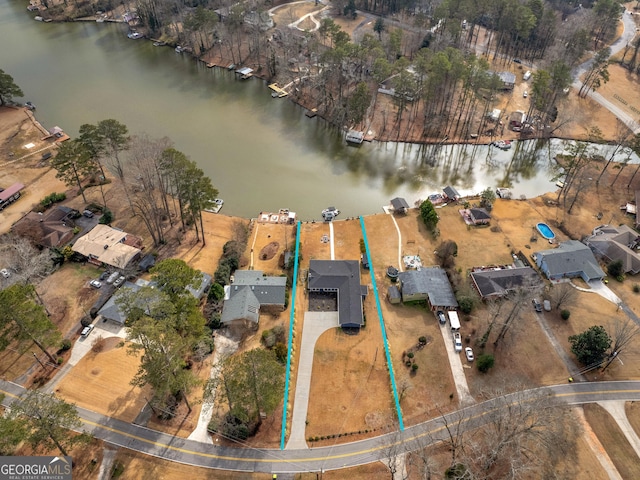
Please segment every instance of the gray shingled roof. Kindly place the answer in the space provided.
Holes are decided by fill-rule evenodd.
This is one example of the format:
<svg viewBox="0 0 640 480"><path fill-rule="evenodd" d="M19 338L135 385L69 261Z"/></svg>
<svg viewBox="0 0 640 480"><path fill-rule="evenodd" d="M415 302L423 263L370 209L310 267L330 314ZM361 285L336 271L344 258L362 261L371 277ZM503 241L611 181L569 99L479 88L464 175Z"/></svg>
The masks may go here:
<svg viewBox="0 0 640 480"><path fill-rule="evenodd" d="M410 207L405 199L400 197L397 197L391 200L391 202L392 208L393 206L394 211L398 212L399 211L403 211L410 208Z"/></svg>
<svg viewBox="0 0 640 480"><path fill-rule="evenodd" d="M260 303L249 286L241 286L238 290L235 295L224 302L223 310L221 316L221 323L228 323L237 320L248 320L258 324L259 318L259 313Z"/></svg>
<svg viewBox="0 0 640 480"><path fill-rule="evenodd" d="M205 292L211 284L212 280L212 276L204 272L201 272L202 276L202 280L200 284L196 289L190 286L187 286L186 289L188 291L198 300L202 298Z"/></svg>
<svg viewBox="0 0 640 480"><path fill-rule="evenodd" d="M640 255L635 251L634 246L639 243L640 234L625 224L618 227L613 227L609 226L597 229L597 233L589 237L586 242L595 252L610 261L614 261L618 260L622 261L624 272L635 274L640 272Z"/></svg>
<svg viewBox="0 0 640 480"><path fill-rule="evenodd" d="M455 188L451 186L448 186L443 189L443 191L448 198L452 200L455 200L460 198L460 194L458 192Z"/></svg>
<svg viewBox="0 0 640 480"><path fill-rule="evenodd" d="M426 293L432 306L447 308L455 308L459 307L445 271L438 267L424 267L419 270L411 270L399 273L399 279L402 285L401 289L404 296Z"/></svg>
<svg viewBox="0 0 640 480"><path fill-rule="evenodd" d="M287 280L285 276L264 276L262 271L254 270L236 270L234 273L234 279L230 287L230 299L244 286L249 287L261 305L285 305L286 283Z"/></svg>
<svg viewBox="0 0 640 480"><path fill-rule="evenodd" d="M510 292L518 288L534 288L540 285L541 280L537 272L530 267L522 267L520 268L513 268L472 272L471 276L480 294L483 298L488 297L505 296Z"/></svg>
<svg viewBox="0 0 640 480"><path fill-rule="evenodd" d="M550 277L560 277L566 275L577 274L582 274L589 280L603 278L605 274L600 267L591 250L588 246L576 240L570 240L559 244L558 248L540 251L535 253L537 265L541 266L544 262L546 265L547 275Z"/></svg>
<svg viewBox="0 0 640 480"><path fill-rule="evenodd" d="M342 327L362 326L364 322L363 317L362 296L366 294L366 286L360 285L360 263L355 260L311 260L308 275L308 291L315 291L327 290L332 291L338 291L338 301L339 323Z"/></svg>
<svg viewBox="0 0 640 480"><path fill-rule="evenodd" d="M115 302L116 293L114 293L107 301L104 305L98 312L102 317L113 321L117 323L124 324L126 320L126 316L125 315ZM121 289L129 289L136 293L141 287L140 285L132 283L127 281L122 285Z"/></svg>

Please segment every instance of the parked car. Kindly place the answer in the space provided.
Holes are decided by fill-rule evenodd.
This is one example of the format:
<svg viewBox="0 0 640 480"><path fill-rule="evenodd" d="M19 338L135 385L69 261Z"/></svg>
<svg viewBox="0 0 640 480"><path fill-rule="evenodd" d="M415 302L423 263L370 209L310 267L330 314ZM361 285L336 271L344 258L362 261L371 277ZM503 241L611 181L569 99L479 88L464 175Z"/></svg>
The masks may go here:
<svg viewBox="0 0 640 480"><path fill-rule="evenodd" d="M84 210L83 212L83 216L87 217L85 218L90 218L94 217L94 213L92 211L88 210Z"/></svg>
<svg viewBox="0 0 640 480"><path fill-rule="evenodd" d="M126 277L121 275L113 282L114 287L118 287L122 285L125 282L126 278Z"/></svg>
<svg viewBox="0 0 640 480"><path fill-rule="evenodd" d="M99 279L100 281L104 281L109 277L110 273L109 271L105 271L100 275Z"/></svg>
<svg viewBox="0 0 640 480"><path fill-rule="evenodd" d="M538 300L534 298L532 301L532 303L536 312L542 312L543 307L542 306L542 305Z"/></svg>
<svg viewBox="0 0 640 480"><path fill-rule="evenodd" d="M91 332L94 328L94 326L95 325L91 324L82 329L81 334L82 337L87 337Z"/></svg>
<svg viewBox="0 0 640 480"><path fill-rule="evenodd" d="M465 355L468 362L473 362L474 360L474 355L473 351L471 347L465 347L464 352L465 350Z"/></svg>
<svg viewBox="0 0 640 480"><path fill-rule="evenodd" d="M461 352L463 348L462 344L461 335L459 332L454 332L453 334L454 348L455 352Z"/></svg>
<svg viewBox="0 0 640 480"><path fill-rule="evenodd" d="M367 270L369 270L369 264L367 255L364 253L362 253L361 256L361 263L363 268Z"/></svg>
<svg viewBox="0 0 640 480"><path fill-rule="evenodd" d="M112 284L119 278L120 274L118 271L111 273L109 277L107 278L106 283L108 284Z"/></svg>
<svg viewBox="0 0 640 480"><path fill-rule="evenodd" d="M523 93L523 97L526 98L528 97L528 92L526 89Z"/></svg>
<svg viewBox="0 0 640 480"><path fill-rule="evenodd" d="M544 300L543 302L544 310L548 312L551 311L551 302L548 300Z"/></svg>
<svg viewBox="0 0 640 480"><path fill-rule="evenodd" d="M5 278L9 278L10 276L10 272L5 268L1 269L0 270L0 274Z"/></svg>
<svg viewBox="0 0 640 480"><path fill-rule="evenodd" d="M530 78L532 74L530 70L527 70L523 76L523 80L526 81L528 81Z"/></svg>
<svg viewBox="0 0 640 480"><path fill-rule="evenodd" d="M438 310L437 313L438 320L441 326L446 324L446 316L443 310Z"/></svg>
<svg viewBox="0 0 640 480"><path fill-rule="evenodd" d="M94 280L96 279L89 281L90 286L97 289L101 288L102 284L99 280Z"/></svg>

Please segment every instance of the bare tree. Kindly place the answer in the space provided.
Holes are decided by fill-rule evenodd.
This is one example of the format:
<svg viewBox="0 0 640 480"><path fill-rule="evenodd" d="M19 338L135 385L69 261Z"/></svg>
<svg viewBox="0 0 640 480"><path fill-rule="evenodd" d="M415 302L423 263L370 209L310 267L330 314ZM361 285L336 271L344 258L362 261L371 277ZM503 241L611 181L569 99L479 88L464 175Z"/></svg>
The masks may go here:
<svg viewBox="0 0 640 480"><path fill-rule="evenodd" d="M577 291L569 282L565 282L561 283L553 284L548 288L548 293L553 309L559 309L564 306L569 306L573 304L577 296Z"/></svg>
<svg viewBox="0 0 640 480"><path fill-rule="evenodd" d="M632 340L640 333L640 329L632 320L625 316L624 321L617 318L613 322L613 331L611 337L612 341L611 350L601 370L605 371L615 359L619 357L629 346Z"/></svg>

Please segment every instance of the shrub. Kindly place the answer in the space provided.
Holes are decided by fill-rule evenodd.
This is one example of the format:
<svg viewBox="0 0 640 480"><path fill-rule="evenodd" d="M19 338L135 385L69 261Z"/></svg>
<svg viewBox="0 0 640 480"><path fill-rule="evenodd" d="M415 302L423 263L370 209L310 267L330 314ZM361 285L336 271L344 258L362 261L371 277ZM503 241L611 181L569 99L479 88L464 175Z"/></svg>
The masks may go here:
<svg viewBox="0 0 640 480"><path fill-rule="evenodd" d="M100 353L104 349L105 345L105 339L101 336L99 336L93 343L91 349L92 352L96 353Z"/></svg>
<svg viewBox="0 0 640 480"><path fill-rule="evenodd" d="M420 338L419 336L419 343L422 345L426 345L427 341L427 338L425 336L421 336Z"/></svg>
<svg viewBox="0 0 640 480"><path fill-rule="evenodd" d="M48 195L45 197L40 201L40 205L46 209L55 203L61 202L65 200L66 198L66 194L64 193L55 193L55 192Z"/></svg>
<svg viewBox="0 0 640 480"><path fill-rule="evenodd" d="M495 360L493 354L482 354L477 357L477 362L476 360L477 367L480 372L484 373L488 372L488 370L494 366Z"/></svg>
<svg viewBox="0 0 640 480"><path fill-rule="evenodd" d="M279 362L284 364L286 362L287 358L287 346L282 342L277 342L273 349L275 353L276 357Z"/></svg>
<svg viewBox="0 0 640 480"><path fill-rule="evenodd" d="M110 209L105 208L103 212L103 215L100 217L99 222L101 224L110 224L113 220L114 216Z"/></svg>
<svg viewBox="0 0 640 480"><path fill-rule="evenodd" d="M617 278L623 275L624 273L623 268L623 264L622 260L617 260L610 262L607 266L607 270L609 275L615 278Z"/></svg>
<svg viewBox="0 0 640 480"><path fill-rule="evenodd" d="M64 362L64 359L61 357L57 357L57 364L60 365Z"/></svg>
<svg viewBox="0 0 640 480"><path fill-rule="evenodd" d="M560 315L561 313L561 318L564 320L568 320L570 316L570 311L566 309L562 309Z"/></svg>
<svg viewBox="0 0 640 480"><path fill-rule="evenodd" d="M218 301L222 300L224 297L224 288L221 284L217 283L213 283L210 288L208 294L208 298L209 300Z"/></svg>
<svg viewBox="0 0 640 480"><path fill-rule="evenodd" d="M414 354L413 352L409 352L407 355L407 356L409 359L413 359L414 358Z"/></svg>
<svg viewBox="0 0 640 480"><path fill-rule="evenodd" d="M67 340L66 338L62 340L60 349L63 351L69 350L71 348L72 344L72 343L68 338Z"/></svg>
<svg viewBox="0 0 640 480"><path fill-rule="evenodd" d="M640 285L638 284L634 284L633 287L633 292L636 293L640 293Z"/></svg>
<svg viewBox="0 0 640 480"><path fill-rule="evenodd" d="M472 311L475 305L474 299L468 296L461 296L458 300L459 305L462 312L466 314L470 314Z"/></svg>
<svg viewBox="0 0 640 480"><path fill-rule="evenodd" d="M418 365L414 363L411 368L413 372L417 371L419 367L418 366Z"/></svg>
<svg viewBox="0 0 640 480"><path fill-rule="evenodd" d="M359 242L360 246L360 250L362 254L365 254L366 252L366 248L365 243L363 238L361 238Z"/></svg>

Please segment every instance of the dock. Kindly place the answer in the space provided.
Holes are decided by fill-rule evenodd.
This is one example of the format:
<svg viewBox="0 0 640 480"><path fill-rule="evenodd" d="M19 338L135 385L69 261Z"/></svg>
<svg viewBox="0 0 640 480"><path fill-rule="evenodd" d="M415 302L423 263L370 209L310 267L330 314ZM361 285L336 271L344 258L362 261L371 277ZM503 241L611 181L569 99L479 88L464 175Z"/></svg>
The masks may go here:
<svg viewBox="0 0 640 480"><path fill-rule="evenodd" d="M305 113L305 115L309 118L314 118L317 114L317 108L312 108L314 109L308 110Z"/></svg>
<svg viewBox="0 0 640 480"><path fill-rule="evenodd" d="M271 89L273 93L272 92L272 97L277 98L281 98L287 96L288 94L286 91L278 86L277 83L273 83L267 86Z"/></svg>
<svg viewBox="0 0 640 480"><path fill-rule="evenodd" d="M260 212L256 222L260 223L287 224L294 224L296 219L296 213L292 212L288 209L280 209L277 213L267 212Z"/></svg>
<svg viewBox="0 0 640 480"><path fill-rule="evenodd" d="M245 80L250 78L253 74L253 69L252 69L248 67L245 67L237 69L235 73L240 76L241 79Z"/></svg>

